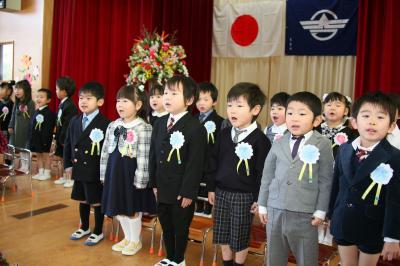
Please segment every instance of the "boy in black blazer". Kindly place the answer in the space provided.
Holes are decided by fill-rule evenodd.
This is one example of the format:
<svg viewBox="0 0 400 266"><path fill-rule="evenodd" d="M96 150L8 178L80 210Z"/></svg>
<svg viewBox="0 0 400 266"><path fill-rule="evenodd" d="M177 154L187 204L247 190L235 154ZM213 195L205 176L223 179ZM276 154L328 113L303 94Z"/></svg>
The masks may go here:
<svg viewBox="0 0 400 266"><path fill-rule="evenodd" d="M52 136L54 130L56 118L55 114L49 109L48 104L51 100L52 95L50 90L42 88L37 91L36 96L36 104L38 108L33 115L30 120L29 135L29 146L31 151L36 153L39 172L31 178L38 180L47 180L51 178L51 175L49 154L51 146Z"/></svg>
<svg viewBox="0 0 400 266"><path fill-rule="evenodd" d="M63 156L63 149L66 136L68 128L70 121L74 116L78 114L78 111L76 107L71 98L75 91L76 86L74 81L69 77L60 77L56 82L56 93L59 100L61 101L58 108L57 112L56 129L55 136L56 146L55 155L62 158ZM62 184L66 187L72 187L73 181L66 178L63 176L54 182L56 184Z"/></svg>
<svg viewBox="0 0 400 266"><path fill-rule="evenodd" d="M207 159L211 156L211 152L214 146L215 142L220 130L223 119L216 111L214 108L216 106L218 97L218 91L214 84L206 82L203 82L198 85L199 89L199 96L197 101L196 106L199 111L195 116L205 128L207 132L207 142L206 146L205 169L207 168ZM196 210L195 214L202 216L211 217L212 205L207 202L202 200L197 200L196 205ZM206 188L206 182L204 174L200 186L199 192L199 196L208 199L208 192Z"/></svg>
<svg viewBox="0 0 400 266"><path fill-rule="evenodd" d="M79 210L80 214L81 224L80 228L71 235L70 240L77 240L90 233L89 224L90 205L94 208L95 222L95 227L92 233L86 241L85 244L89 246L95 245L104 238L102 231L104 215L101 211L101 204L103 186L100 180L100 154L106 130L110 122L107 118L100 113L98 108L104 104L104 89L102 85L96 82L90 82L83 85L79 93L79 107L83 114L76 116L72 118L68 129L64 147L64 162L65 172L70 175L75 182L72 189L71 198L80 202Z"/></svg>
<svg viewBox="0 0 400 266"><path fill-rule="evenodd" d="M171 114L160 118L154 124L151 141L149 169L150 175L150 183L156 194L158 205L158 216L163 230L163 234L167 257L155 265L185 265L184 255L188 239L189 228L194 212L194 205L203 171L206 143L206 131L197 118L192 117L188 110L195 100L196 96L197 85L191 78L183 76L175 76L166 82L163 99L164 109Z"/></svg>
<svg viewBox="0 0 400 266"><path fill-rule="evenodd" d="M353 128L357 129L360 136L352 142L346 143L340 146L335 165L333 185L328 216L331 220L330 225L331 232L337 242L342 265L376 265L381 254L384 259L392 260L400 254L399 242L400 238L400 205L399 201L400 189L400 151L389 144L386 138L387 134L395 125L396 107L387 96L381 93L363 95L354 105L352 112L353 120L351 120Z"/></svg>

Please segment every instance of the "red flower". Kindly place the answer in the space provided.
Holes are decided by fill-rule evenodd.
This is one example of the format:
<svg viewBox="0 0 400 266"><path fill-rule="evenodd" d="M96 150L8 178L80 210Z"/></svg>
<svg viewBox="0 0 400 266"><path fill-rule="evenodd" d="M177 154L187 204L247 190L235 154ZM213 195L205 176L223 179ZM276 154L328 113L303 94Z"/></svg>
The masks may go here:
<svg viewBox="0 0 400 266"><path fill-rule="evenodd" d="M149 50L149 45L148 44L144 44L143 47L143 48L147 50L148 48Z"/></svg>
<svg viewBox="0 0 400 266"><path fill-rule="evenodd" d="M168 51L170 44L168 43L163 43L162 46L162 50L166 52L167 51Z"/></svg>

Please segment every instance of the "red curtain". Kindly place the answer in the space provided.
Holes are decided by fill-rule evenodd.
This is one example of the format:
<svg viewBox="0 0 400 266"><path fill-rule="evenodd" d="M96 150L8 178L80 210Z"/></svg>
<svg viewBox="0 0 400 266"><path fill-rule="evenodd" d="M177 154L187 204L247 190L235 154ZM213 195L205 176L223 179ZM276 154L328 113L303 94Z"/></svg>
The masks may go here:
<svg viewBox="0 0 400 266"><path fill-rule="evenodd" d="M355 94L356 98L369 91L379 91L400 93L400 74L398 69L400 61L400 50L397 48L400 43L400 18L399 14L400 6L400 1L396 0L384 0L380 1L372 0L359 0L359 6L358 37L356 69Z"/></svg>
<svg viewBox="0 0 400 266"><path fill-rule="evenodd" d="M135 39L139 37L143 26L150 31L155 29L159 32L176 33L177 43L183 46L188 56L187 64L190 75L198 82L210 79L213 1L181 0L87 0L56 0L54 6L50 85L51 89L55 91L55 82L58 77L66 75L74 79L77 85L77 89L86 82L95 80L103 84L106 89L105 103L101 111L111 119L116 118L115 103L115 96L117 91L124 83L124 75L129 72L127 61ZM52 103L53 110L58 104L58 99ZM73 98L77 103L77 92Z"/></svg>

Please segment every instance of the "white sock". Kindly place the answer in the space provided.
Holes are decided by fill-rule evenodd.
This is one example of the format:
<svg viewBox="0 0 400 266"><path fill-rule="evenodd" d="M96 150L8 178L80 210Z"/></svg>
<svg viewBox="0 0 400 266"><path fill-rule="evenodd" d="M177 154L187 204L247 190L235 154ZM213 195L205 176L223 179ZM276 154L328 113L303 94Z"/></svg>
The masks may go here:
<svg viewBox="0 0 400 266"><path fill-rule="evenodd" d="M128 223L127 219L129 219L128 217L119 215L117 217L119 221L124 234L124 238L128 240L129 240L130 236L129 224Z"/></svg>
<svg viewBox="0 0 400 266"><path fill-rule="evenodd" d="M140 241L141 225L141 218L142 216L140 212L139 215L139 216L135 218L128 218L129 222L130 234L130 239L128 239L132 242L137 243Z"/></svg>

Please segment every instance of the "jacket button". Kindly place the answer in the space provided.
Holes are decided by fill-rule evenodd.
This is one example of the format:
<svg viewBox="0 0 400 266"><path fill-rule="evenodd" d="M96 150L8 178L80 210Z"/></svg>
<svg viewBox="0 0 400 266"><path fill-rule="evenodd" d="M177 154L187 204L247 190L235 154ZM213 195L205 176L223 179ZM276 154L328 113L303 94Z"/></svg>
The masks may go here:
<svg viewBox="0 0 400 266"><path fill-rule="evenodd" d="M84 162L85 166L87 163L88 162Z"/></svg>
<svg viewBox="0 0 400 266"><path fill-rule="evenodd" d="M162 164L163 162L161 159L159 163Z"/></svg>
<svg viewBox="0 0 400 266"><path fill-rule="evenodd" d="M77 159L72 160L76 163L77 161Z"/></svg>
<svg viewBox="0 0 400 266"><path fill-rule="evenodd" d="M78 150L77 148L74 149L76 153Z"/></svg>
<svg viewBox="0 0 400 266"><path fill-rule="evenodd" d="M85 154L88 154L88 152L89 151L85 150Z"/></svg>
<svg viewBox="0 0 400 266"><path fill-rule="evenodd" d="M164 151L162 150L159 152L162 154L164 154Z"/></svg>
<svg viewBox="0 0 400 266"><path fill-rule="evenodd" d="M353 204L352 206L352 203L348 203L347 206L348 208L352 208Z"/></svg>
<svg viewBox="0 0 400 266"><path fill-rule="evenodd" d="M287 185L291 185L292 183L293 182L287 181Z"/></svg>

